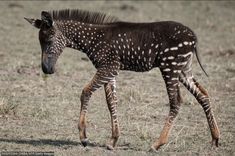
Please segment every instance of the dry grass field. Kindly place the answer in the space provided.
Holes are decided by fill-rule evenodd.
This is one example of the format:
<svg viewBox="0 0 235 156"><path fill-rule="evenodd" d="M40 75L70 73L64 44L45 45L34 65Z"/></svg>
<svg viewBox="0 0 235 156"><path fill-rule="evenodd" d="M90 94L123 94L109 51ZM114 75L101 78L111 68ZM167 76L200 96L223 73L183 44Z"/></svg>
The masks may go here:
<svg viewBox="0 0 235 156"><path fill-rule="evenodd" d="M91 98L88 115L88 137L94 143L94 147L85 148L80 144L77 126L80 106L80 95L83 88L89 81L95 73L95 69L83 53L70 49L65 49L56 66L57 71L54 75L46 76L42 73L40 65L41 53L38 38L38 30L29 25L22 17L40 18L41 10L53 10L69 8L76 8L94 11L100 11L114 15L125 21L142 22L148 22L166 20L172 20L180 22L190 27L197 34L199 42L199 53L201 57L202 63L209 74L209 78L205 76L194 58L193 67L194 75L198 80L208 91L211 97L212 105L221 133L220 148L211 148L211 138L204 112L191 94L182 87L182 93L184 100L179 114L171 133L169 142L158 151L158 155L235 155L235 35L235 2L175 1L151 1L64 1L37 2L24 1L0 1L0 8L0 140L0 151L54 151L56 155L156 155L148 151L152 143L159 135L169 110L168 100L165 87L159 70L155 69L145 73L140 73L121 71L117 79L117 94L119 98L118 111L121 133L117 149L109 152L104 146L111 133L110 118L103 89L98 90Z"/></svg>

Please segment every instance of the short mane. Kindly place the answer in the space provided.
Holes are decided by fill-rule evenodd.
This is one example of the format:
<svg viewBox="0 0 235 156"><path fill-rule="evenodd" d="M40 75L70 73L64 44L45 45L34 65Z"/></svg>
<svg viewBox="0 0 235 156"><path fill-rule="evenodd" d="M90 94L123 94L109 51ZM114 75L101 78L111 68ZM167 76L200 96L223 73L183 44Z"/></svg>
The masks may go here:
<svg viewBox="0 0 235 156"><path fill-rule="evenodd" d="M73 20L85 23L95 24L99 24L110 23L118 22L120 20L116 17L107 15L107 14L97 12L93 12L82 10L75 9L73 10L67 9L65 10L54 10L50 12L54 20Z"/></svg>

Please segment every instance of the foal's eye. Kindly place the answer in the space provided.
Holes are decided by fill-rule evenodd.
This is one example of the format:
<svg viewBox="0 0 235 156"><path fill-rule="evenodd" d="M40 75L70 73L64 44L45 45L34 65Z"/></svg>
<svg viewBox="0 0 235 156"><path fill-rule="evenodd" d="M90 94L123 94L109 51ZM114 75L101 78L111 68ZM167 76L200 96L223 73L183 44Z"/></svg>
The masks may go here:
<svg viewBox="0 0 235 156"><path fill-rule="evenodd" d="M49 33L48 32L47 30L43 30L42 33L43 34L45 35Z"/></svg>

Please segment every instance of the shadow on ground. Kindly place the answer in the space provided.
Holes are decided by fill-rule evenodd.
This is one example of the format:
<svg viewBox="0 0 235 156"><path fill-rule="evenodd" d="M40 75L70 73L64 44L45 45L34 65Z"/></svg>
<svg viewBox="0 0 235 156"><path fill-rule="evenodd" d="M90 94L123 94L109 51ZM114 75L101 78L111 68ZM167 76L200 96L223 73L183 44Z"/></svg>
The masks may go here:
<svg viewBox="0 0 235 156"><path fill-rule="evenodd" d="M21 144L25 144L35 146L44 146L46 145L58 147L63 146L79 146L84 147L80 142L68 140L61 140L43 139L36 139L38 140L32 139L16 139L0 138L0 142L10 143ZM128 150L141 151L141 149L136 149L132 147L130 147L130 144L121 144L123 145L118 145L120 146L116 149L123 150ZM107 149L105 144L100 144L95 142L91 142L89 141L87 145L89 147L98 147Z"/></svg>
<svg viewBox="0 0 235 156"><path fill-rule="evenodd" d="M44 139L33 140L27 139L12 139L0 138L0 142L14 143L19 144L26 144L36 146L48 145L55 146L62 146L66 145L75 146L82 146L80 142L73 141L67 140L60 140Z"/></svg>

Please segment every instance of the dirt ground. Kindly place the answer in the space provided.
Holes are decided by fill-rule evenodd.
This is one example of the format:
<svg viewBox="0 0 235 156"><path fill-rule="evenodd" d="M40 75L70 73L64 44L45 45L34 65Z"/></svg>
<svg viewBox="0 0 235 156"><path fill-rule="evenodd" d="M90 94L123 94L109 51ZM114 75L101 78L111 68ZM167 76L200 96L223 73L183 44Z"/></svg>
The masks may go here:
<svg viewBox="0 0 235 156"><path fill-rule="evenodd" d="M169 110L167 93L158 68L145 73L122 71L117 79L117 93L119 98L118 111L121 133L117 149L109 152L104 146L111 133L110 116L107 108L103 89L98 90L91 98L88 115L88 134L90 141L95 142L94 147L83 148L80 143L77 126L80 104L80 95L83 88L89 81L95 73L95 69L81 52L70 49L65 49L57 64L57 72L53 75L47 77L42 73L40 65L41 53L38 38L38 31L26 22L23 17L40 18L41 10L55 10L69 8L76 8L94 11L100 11L114 15L125 21L142 22L148 22L164 20L172 20L180 22L190 27L197 34L199 42L199 53L201 57L202 63L209 74L209 78L205 76L194 58L193 70L195 77L209 92L214 113L221 131L220 148L211 148L211 137L203 110L190 93L182 86L184 101L174 127L171 132L169 142L158 151L158 155L235 155L235 64L235 2L179 1L175 2L169 1L91 1L69 1L65 2L59 1L42 2L16 1L5 2L1 1L0 6L0 127L0 151L54 151L56 155L156 155L148 151L152 143L159 135Z"/></svg>

